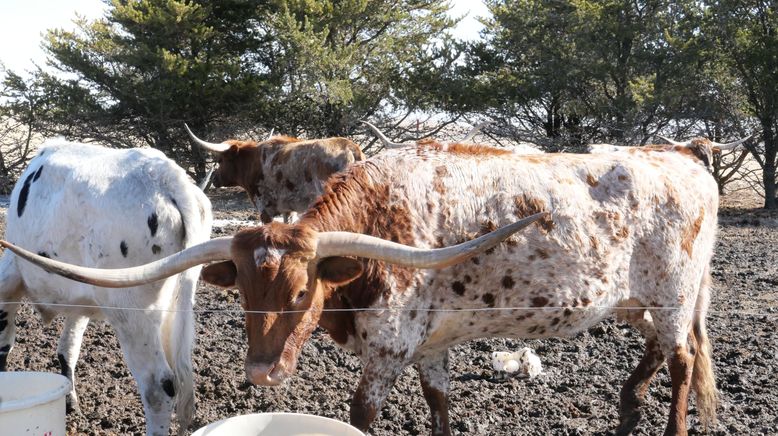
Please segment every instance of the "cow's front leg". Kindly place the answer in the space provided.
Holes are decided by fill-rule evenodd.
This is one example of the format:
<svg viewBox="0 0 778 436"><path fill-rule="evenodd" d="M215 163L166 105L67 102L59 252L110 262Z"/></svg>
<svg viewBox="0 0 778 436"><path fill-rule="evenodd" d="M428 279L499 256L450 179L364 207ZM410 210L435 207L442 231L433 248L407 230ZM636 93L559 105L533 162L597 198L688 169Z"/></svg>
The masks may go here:
<svg viewBox="0 0 778 436"><path fill-rule="evenodd" d="M416 367L419 373L422 390L425 398L430 408L431 418L432 435L437 436L447 436L451 434L449 426L448 405L449 379L448 364L448 350L417 362Z"/></svg>
<svg viewBox="0 0 778 436"><path fill-rule="evenodd" d="M106 316L116 332L126 363L138 385L146 419L146 436L168 436L176 396L174 375L166 359L166 354L161 341L161 312L151 311L147 312L141 311L106 311Z"/></svg>
<svg viewBox="0 0 778 436"><path fill-rule="evenodd" d="M0 371L5 371L7 366L7 358L14 344L16 328L15 323L15 319L19 304L16 303L21 297L25 288L22 280L15 263L13 255L6 252L0 260Z"/></svg>
<svg viewBox="0 0 778 436"><path fill-rule="evenodd" d="M66 413L79 412L75 380L75 369L80 352L84 333L89 323L89 317L75 316L71 315L66 318L57 348L57 355L60 367L61 374L66 377L71 381L71 389L66 398Z"/></svg>
<svg viewBox="0 0 778 436"><path fill-rule="evenodd" d="M404 360L389 355L394 352L386 352L381 356L375 355L366 360L361 379L352 399L350 414L350 420L351 424L366 433L399 375L408 363Z"/></svg>

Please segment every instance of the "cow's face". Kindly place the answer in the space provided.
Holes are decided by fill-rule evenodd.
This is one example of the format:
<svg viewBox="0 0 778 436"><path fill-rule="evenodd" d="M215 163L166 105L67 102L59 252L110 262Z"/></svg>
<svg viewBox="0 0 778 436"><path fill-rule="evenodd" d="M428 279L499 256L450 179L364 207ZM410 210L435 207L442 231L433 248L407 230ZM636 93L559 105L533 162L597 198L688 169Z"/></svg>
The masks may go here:
<svg viewBox="0 0 778 436"><path fill-rule="evenodd" d="M212 175L212 182L215 187L230 187L239 185L238 181L242 169L240 164L241 160L241 150L237 145L232 145L228 150L218 155L217 160L217 166Z"/></svg>
<svg viewBox="0 0 778 436"><path fill-rule="evenodd" d="M301 349L319 322L325 301L337 286L350 282L362 273L361 263L353 259L341 257L319 259L315 257L315 233L302 226L273 223L267 226L237 233L233 247L233 260L205 267L202 274L204 280L217 285L230 287L236 285L240 289L242 305L246 313L246 327L249 346L245 366L247 377L250 382L260 385L277 385L294 373Z"/></svg>

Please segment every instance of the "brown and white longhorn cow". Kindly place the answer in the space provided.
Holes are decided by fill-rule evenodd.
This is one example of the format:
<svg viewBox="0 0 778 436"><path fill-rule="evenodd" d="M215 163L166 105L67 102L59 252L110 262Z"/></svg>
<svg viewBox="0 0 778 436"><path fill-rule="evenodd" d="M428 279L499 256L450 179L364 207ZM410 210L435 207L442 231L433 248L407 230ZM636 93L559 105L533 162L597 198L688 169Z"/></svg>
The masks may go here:
<svg viewBox="0 0 778 436"><path fill-rule="evenodd" d="M698 413L705 426L715 421L716 391L705 320L709 299L709 269L717 225L718 192L716 184L693 152L639 149L621 153L520 155L484 146L434 144L391 150L354 165L331 179L323 196L294 225L276 224L240 231L230 241L212 241L154 265L119 271L68 269L61 272L105 286L121 286L165 276L193 264L229 257L227 261L204 267L202 277L213 284L239 287L246 316L249 349L245 365L248 379L255 384L276 385L294 373L301 348L317 324L325 328L335 341L359 355L365 367L351 405L351 423L364 430L369 428L396 379L406 366L414 364L419 372L423 393L431 409L433 434L450 435L448 415L448 349L455 344L483 337L541 338L576 335L608 316L617 314L639 329L646 338L645 355L621 390L619 434L629 434L638 424L642 399L656 371L667 361L672 382L672 400L665 435L685 435L689 390L696 391ZM422 248L444 247L541 211L551 211L533 226L464 263L434 270L413 268L415 261L375 260L375 253L359 244L354 234L363 234ZM333 251L321 238L330 232L348 232ZM50 259L36 258L35 262L52 264ZM370 309L363 311L331 311L340 309Z"/></svg>
<svg viewBox="0 0 778 436"><path fill-rule="evenodd" d="M330 175L344 169L353 162L364 160L364 155L358 145L346 138L337 137L311 140L302 140L286 136L273 136L262 142L231 140L220 143L210 143L196 137L186 124L186 129L194 142L218 157L218 165L213 174L213 183L215 187L241 186L247 193L258 212L263 223L269 223L275 215L284 215L287 222L289 213L305 211L323 191L323 186Z"/></svg>

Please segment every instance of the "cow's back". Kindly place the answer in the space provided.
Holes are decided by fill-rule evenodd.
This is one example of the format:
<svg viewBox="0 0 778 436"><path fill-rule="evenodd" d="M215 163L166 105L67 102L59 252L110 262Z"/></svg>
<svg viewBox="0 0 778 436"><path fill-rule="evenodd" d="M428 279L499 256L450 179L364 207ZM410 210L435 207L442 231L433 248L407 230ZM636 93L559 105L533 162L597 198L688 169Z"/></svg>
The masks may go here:
<svg viewBox="0 0 778 436"><path fill-rule="evenodd" d="M426 244L449 244L483 231L483 227L502 226L516 217L549 210L554 216L549 222L541 221L542 234L554 239L571 237L570 246L580 245L579 239L595 234L603 238L624 239L622 227L627 226L641 237L679 224L677 219L694 222L703 208L707 214L715 217L718 206L718 194L714 180L697 161L683 154L670 152L655 153L638 150L634 152L591 155L561 154L521 155L497 150L481 150L477 152L426 150L422 147L387 151L358 166L377 169L372 173L372 183L376 185L387 184L391 195L388 204L403 203L413 218L418 239L425 239L422 234L425 230L441 236L440 240L427 238ZM578 230L587 234L575 235Z"/></svg>
<svg viewBox="0 0 778 436"><path fill-rule="evenodd" d="M183 170L157 150L147 149L119 150L55 140L47 143L30 163L12 192L8 214L6 239L34 251L58 260L93 267L112 268L138 265L158 259L209 238L211 224L210 203L188 178ZM56 276L41 273L40 269L25 262L17 262L30 293L34 295L37 289L72 289L60 296L67 300L88 299L93 293L89 286L77 284Z"/></svg>

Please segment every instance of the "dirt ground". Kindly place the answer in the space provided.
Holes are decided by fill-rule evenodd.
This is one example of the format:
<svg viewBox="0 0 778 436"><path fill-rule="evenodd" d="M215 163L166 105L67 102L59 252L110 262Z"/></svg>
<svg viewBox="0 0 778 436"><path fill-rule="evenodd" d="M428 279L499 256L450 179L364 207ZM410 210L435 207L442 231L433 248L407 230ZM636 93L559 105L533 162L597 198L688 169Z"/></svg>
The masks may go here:
<svg viewBox="0 0 778 436"><path fill-rule="evenodd" d="M644 347L637 331L614 321L606 321L573 338L524 341L501 339L477 340L451 349L451 421L455 433L479 435L610 435L618 422L617 406L620 386L637 363ZM738 197L724 200L721 214L719 242L713 264L714 292L708 319L721 401L715 435L778 434L778 385L776 381L778 344L778 268L778 215L742 208L757 206L754 201L743 200L741 192ZM279 388L253 387L245 379L242 363L246 352L244 325L236 292L200 285L197 297L197 342L194 358L197 410L192 430L216 420L239 414L267 411L284 411L312 413L347 421L350 397L360 375L360 363L354 356L338 348L321 330L306 344L296 376ZM144 432L144 417L136 385L124 363L114 333L104 321L93 321L86 334L76 374L82 414L68 416L68 434L136 434ZM417 373L409 367L399 379L370 431L376 435L429 434L428 411L420 391ZM9 359L10 370L57 371L56 347L61 321L42 327L39 316L26 305L17 319L17 345ZM497 377L491 367L490 352L532 346L542 360L545 374L533 379ZM663 368L649 389L643 419L635 434L654 435L663 431L670 400L670 381ZM211 191L216 220L249 220L257 218L242 192ZM691 435L701 433L693 405L690 418ZM214 236L231 233L238 226L231 224L214 230ZM4 231L5 212L0 223Z"/></svg>

